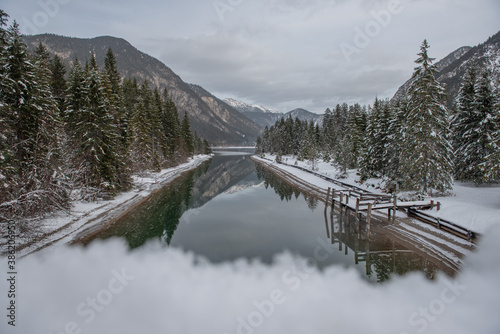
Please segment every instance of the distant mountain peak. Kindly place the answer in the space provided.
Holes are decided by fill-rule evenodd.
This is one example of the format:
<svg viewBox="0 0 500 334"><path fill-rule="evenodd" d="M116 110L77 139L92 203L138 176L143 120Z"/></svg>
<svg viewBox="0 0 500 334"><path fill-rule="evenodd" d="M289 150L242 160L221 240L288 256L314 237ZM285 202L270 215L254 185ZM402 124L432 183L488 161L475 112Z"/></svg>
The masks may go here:
<svg viewBox="0 0 500 334"><path fill-rule="evenodd" d="M274 109L270 109L256 104L250 104L230 98L225 98L227 99L222 100L227 104L234 108L235 108L241 112L261 112L275 114L280 114L280 112Z"/></svg>

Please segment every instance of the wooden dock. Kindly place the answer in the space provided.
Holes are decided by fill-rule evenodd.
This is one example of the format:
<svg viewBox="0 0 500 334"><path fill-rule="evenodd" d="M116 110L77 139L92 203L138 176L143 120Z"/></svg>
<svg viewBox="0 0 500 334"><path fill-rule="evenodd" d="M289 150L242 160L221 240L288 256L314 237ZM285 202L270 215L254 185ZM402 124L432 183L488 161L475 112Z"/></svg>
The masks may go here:
<svg viewBox="0 0 500 334"><path fill-rule="evenodd" d="M325 207L325 211L330 204L332 210L337 202L340 210L352 210L357 216L362 213L366 215L366 219L369 227L372 219L372 215L373 211L386 210L388 219L394 218L396 211L403 211L410 217L417 219L422 222L429 224L441 230L448 232L471 242L477 240L480 236L478 233L464 228L456 224L432 215L422 212L422 210L430 210L435 208L438 212L441 207L440 202L428 201L398 201L396 195L392 194L379 194L371 192L358 186L346 183L341 181L299 166L292 165L282 162L281 164L295 168L316 176L330 182L333 186L328 188L326 195ZM317 189L317 195L325 194L324 190Z"/></svg>

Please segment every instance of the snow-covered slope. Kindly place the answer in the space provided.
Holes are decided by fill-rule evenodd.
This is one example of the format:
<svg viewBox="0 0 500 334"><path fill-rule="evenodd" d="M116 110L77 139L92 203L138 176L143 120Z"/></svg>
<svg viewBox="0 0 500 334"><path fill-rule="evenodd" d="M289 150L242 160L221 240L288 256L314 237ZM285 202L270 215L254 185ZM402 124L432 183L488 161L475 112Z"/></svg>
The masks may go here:
<svg viewBox="0 0 500 334"><path fill-rule="evenodd" d="M237 110L263 128L267 126L269 127L273 125L277 120L281 119L285 115L275 110L267 108L260 105L253 105L233 99L229 98L223 100L225 103Z"/></svg>
<svg viewBox="0 0 500 334"><path fill-rule="evenodd" d="M223 101L234 108L243 113L248 112L261 112L269 114L280 114L280 112L274 109L270 109L262 106L254 104L250 104L230 98L227 98L223 100Z"/></svg>

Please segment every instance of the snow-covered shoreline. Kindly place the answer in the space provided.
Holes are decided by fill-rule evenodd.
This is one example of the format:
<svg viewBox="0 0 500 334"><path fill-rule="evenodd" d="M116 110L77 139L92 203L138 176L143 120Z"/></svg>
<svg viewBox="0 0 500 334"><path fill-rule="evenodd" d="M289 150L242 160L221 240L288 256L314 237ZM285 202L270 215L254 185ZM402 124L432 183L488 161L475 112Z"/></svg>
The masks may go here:
<svg viewBox="0 0 500 334"><path fill-rule="evenodd" d="M21 238L17 240L18 256L25 256L31 253L36 252L49 246L60 246L69 243L79 236L90 230L95 230L100 228L108 222L118 217L149 196L155 191L163 187L178 177L183 173L196 168L213 156L209 155L196 155L187 162L171 168L165 169L159 172L133 176L133 189L127 192L117 195L114 199L94 202L74 202L69 212L63 212L57 213L50 217L37 221L42 231L39 237L33 239Z"/></svg>
<svg viewBox="0 0 500 334"><path fill-rule="evenodd" d="M482 234L488 233L488 231L496 226L500 226L500 185L494 185L479 187L470 184L454 183L453 195L448 197L434 197L429 199L441 202L441 209L438 211L433 210L426 213L451 221L469 230ZM332 186L330 182L294 167L276 163L276 155L265 154L263 159L257 156L252 156L257 160L268 162L272 161L274 167L281 169L317 187L325 189ZM342 182L358 186L376 193L382 193L384 185L382 179L370 179L361 184L356 170L349 170ZM340 171L329 163L318 161L315 164L315 172L334 178L340 174ZM311 169L311 163L308 161L298 161L294 156L283 156L282 161L289 165L295 165L309 169Z"/></svg>

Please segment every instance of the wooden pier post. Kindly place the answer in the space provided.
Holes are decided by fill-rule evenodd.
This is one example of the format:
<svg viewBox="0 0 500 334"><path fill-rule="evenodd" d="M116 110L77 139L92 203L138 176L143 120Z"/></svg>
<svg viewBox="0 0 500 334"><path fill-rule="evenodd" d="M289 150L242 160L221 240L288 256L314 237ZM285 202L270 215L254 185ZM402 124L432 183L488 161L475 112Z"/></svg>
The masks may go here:
<svg viewBox="0 0 500 334"><path fill-rule="evenodd" d="M372 229L371 228L371 219L372 209L372 205L370 202L368 205L367 218L367 222L368 230Z"/></svg>
<svg viewBox="0 0 500 334"><path fill-rule="evenodd" d="M327 193L327 195L325 203L325 208L324 210L326 214L326 212L328 207L330 194L331 189L329 186Z"/></svg>
<svg viewBox="0 0 500 334"><path fill-rule="evenodd" d="M358 197L356 200L356 216L358 215L359 209L360 200Z"/></svg>
<svg viewBox="0 0 500 334"><path fill-rule="evenodd" d="M334 210L335 200L335 189L332 189L332 200L331 209Z"/></svg>
<svg viewBox="0 0 500 334"><path fill-rule="evenodd" d="M326 212L326 208L324 214L326 228L327 238L330 239L330 233L328 223L328 218Z"/></svg>
<svg viewBox="0 0 500 334"><path fill-rule="evenodd" d="M393 199L393 217L395 220L396 212L398 210L397 205L397 196L398 195L394 194Z"/></svg>

